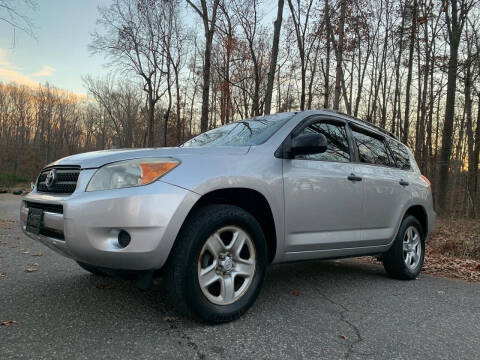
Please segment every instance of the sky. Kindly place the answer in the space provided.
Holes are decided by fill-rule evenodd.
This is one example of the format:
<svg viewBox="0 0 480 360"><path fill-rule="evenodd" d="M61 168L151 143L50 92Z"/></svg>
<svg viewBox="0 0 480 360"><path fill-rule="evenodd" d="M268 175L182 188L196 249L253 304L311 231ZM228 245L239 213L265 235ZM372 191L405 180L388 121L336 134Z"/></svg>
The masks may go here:
<svg viewBox="0 0 480 360"><path fill-rule="evenodd" d="M98 15L97 6L110 4L110 0L38 0L37 9L33 11L22 7L23 12L31 18L34 25L35 39L18 30L14 34L12 28L0 21L0 81L7 82L14 81L31 86L47 82L63 90L79 94L85 94L87 90L83 87L81 77L88 74L97 75L109 70L103 65L107 62L99 55L92 55L87 48L91 38L90 34L94 31Z"/></svg>
<svg viewBox="0 0 480 360"><path fill-rule="evenodd" d="M106 66L107 60L100 55L92 55L88 48L91 38L91 34L95 29L98 16L98 6L107 6L111 4L111 0L37 0L37 9L33 10L26 7L20 7L20 12L28 16L34 25L34 38L19 30L14 33L11 26L0 20L0 81L8 83L12 81L34 87L47 82L52 85L65 91L84 96L87 92L83 85L82 76L89 75L98 76L110 71ZM272 0L264 0L261 6L264 10L266 23L273 23L277 2ZM189 15L185 20L191 25L197 20Z"/></svg>

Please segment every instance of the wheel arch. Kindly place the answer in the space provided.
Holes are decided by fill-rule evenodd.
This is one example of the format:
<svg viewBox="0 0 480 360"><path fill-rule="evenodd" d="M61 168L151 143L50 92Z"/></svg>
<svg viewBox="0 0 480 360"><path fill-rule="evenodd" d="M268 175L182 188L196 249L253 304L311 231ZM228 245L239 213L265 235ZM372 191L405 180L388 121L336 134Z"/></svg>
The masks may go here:
<svg viewBox="0 0 480 360"><path fill-rule="evenodd" d="M429 233L428 224L428 215L426 210L422 205L416 204L418 205L413 205L409 207L406 211L404 215L404 218L409 215L411 215L415 217L420 223L425 236Z"/></svg>
<svg viewBox="0 0 480 360"><path fill-rule="evenodd" d="M196 202L190 210L183 223L182 228L194 211L203 206L215 204L227 204L237 206L245 210L254 216L261 226L266 238L269 264L275 258L277 250L277 237L274 216L270 205L266 197L260 192L251 188L241 187L235 188L223 188L212 190L202 195Z"/></svg>

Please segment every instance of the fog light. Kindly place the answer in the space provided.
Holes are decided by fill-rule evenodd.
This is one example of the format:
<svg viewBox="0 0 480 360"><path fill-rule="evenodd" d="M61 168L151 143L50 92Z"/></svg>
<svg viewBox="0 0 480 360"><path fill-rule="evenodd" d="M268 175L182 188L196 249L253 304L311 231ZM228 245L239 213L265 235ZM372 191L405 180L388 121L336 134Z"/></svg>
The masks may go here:
<svg viewBox="0 0 480 360"><path fill-rule="evenodd" d="M128 246L131 240L130 234L126 231L125 230L121 230L118 235L118 242L120 246L120 247L124 248Z"/></svg>

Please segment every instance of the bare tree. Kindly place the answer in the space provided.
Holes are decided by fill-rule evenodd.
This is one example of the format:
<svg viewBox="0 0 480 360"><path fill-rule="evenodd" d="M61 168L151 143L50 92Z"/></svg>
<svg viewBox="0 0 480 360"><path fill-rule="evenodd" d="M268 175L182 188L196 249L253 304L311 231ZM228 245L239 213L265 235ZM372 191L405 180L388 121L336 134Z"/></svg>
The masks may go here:
<svg viewBox="0 0 480 360"><path fill-rule="evenodd" d="M100 17L98 23L104 32L94 31L90 47L93 52L106 54L111 59L111 64L119 66L123 69L139 76L143 81L143 89L147 95L148 116L147 127L147 146L155 146L154 132L155 122L155 106L165 92L164 86L166 72L165 68L168 64L164 49L163 34L160 30L161 23L164 21L162 7L165 6L163 0L115 0L110 7L99 7Z"/></svg>
<svg viewBox="0 0 480 360"><path fill-rule="evenodd" d="M185 49L188 43L189 37L188 32L184 30L180 20L179 10L176 2L172 1L165 8L165 12L164 16L167 21L167 26L164 32L164 44L173 73L173 78L175 85L175 103L176 109L175 113L176 137L176 142L179 143L182 139L183 127L184 125L181 120L181 91L180 74L185 63ZM165 123L165 137L164 142L166 145L167 133L167 123Z"/></svg>
<svg viewBox="0 0 480 360"><path fill-rule="evenodd" d="M251 99L251 107L250 116L257 116L261 114L260 94L263 77L264 63L263 59L264 57L263 39L267 37L265 33L261 36L263 29L259 27L258 0L244 0L235 2L235 14L238 19L238 22L242 31L242 37L245 42L249 59L252 63L253 85L253 90L249 92L249 96Z"/></svg>
<svg viewBox="0 0 480 360"><path fill-rule="evenodd" d="M186 2L192 7L202 20L204 28L205 44L204 58L203 75L202 104L201 116L200 123L201 131L206 131L208 127L209 99L211 68L211 60L213 36L214 36L217 17L217 11L220 0L212 0L214 4L211 4L211 14L209 14L207 0L200 0L200 5L196 4L190 0Z"/></svg>
<svg viewBox="0 0 480 360"><path fill-rule="evenodd" d="M327 29L335 54L336 62L336 69L335 86L333 106L335 110L339 109L341 95L343 94L343 98L347 109L347 113L351 114L351 105L348 99L345 83L343 64L343 59L345 43L345 25L347 18L347 0L339 0L340 4L340 13L338 19L338 25L335 31L332 19L332 10L327 12L328 15L325 20L326 21ZM327 0L327 9L330 9ZM338 38L334 36L337 32Z"/></svg>
<svg viewBox="0 0 480 360"><path fill-rule="evenodd" d="M448 79L446 99L445 114L439 163L439 175L438 202L439 211L446 211L446 203L448 188L448 174L452 150L453 136L453 130L455 111L455 99L457 84L458 51L462 33L468 14L475 2L474 0L451 0L446 3L445 12L445 16L449 45Z"/></svg>
<svg viewBox="0 0 480 360"><path fill-rule="evenodd" d="M313 47L313 41L310 41L310 46L307 44L308 38L309 23L311 19L311 13L314 0L309 0L303 5L300 0L296 1L295 6L291 0L288 0L292 20L296 37L300 61L301 83L300 106L300 110L305 110L306 90L306 75L310 52Z"/></svg>
<svg viewBox="0 0 480 360"><path fill-rule="evenodd" d="M103 78L94 78L87 76L82 79L86 87L95 100L105 112L105 114L111 122L115 136L114 145L121 147L132 147L134 144L134 134L137 129L142 99L135 85L125 80L121 81L117 81L113 76L107 76Z"/></svg>
<svg viewBox="0 0 480 360"><path fill-rule="evenodd" d="M25 8L31 10L36 10L38 5L36 0L0 0L0 21L8 24L13 30L13 44L15 47L15 34L16 30L22 31L32 37L34 37L34 25L30 17L24 14L23 11Z"/></svg>
<svg viewBox="0 0 480 360"><path fill-rule="evenodd" d="M233 58L235 50L239 46L239 42L236 38L237 19L231 13L229 5L224 2L219 5L221 10L221 15L219 18L218 30L220 39L219 40L218 51L216 60L217 64L217 70L219 78L220 102L220 121L222 125L230 122L233 108L232 103L232 95L231 88L233 84L231 78L232 74Z"/></svg>

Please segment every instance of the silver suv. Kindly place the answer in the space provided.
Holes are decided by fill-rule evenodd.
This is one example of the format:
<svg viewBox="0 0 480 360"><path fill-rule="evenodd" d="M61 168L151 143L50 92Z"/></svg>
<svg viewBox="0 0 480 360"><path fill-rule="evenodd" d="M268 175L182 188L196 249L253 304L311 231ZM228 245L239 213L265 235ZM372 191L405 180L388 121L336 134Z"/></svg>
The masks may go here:
<svg viewBox="0 0 480 360"><path fill-rule="evenodd" d="M69 156L48 165L40 174L33 191L24 198L20 216L23 229L27 235L77 262L81 267L97 275L134 273L142 285L148 285L154 275L163 274L166 295L181 312L207 322L225 322L239 317L252 305L259 293L268 264L300 260L372 255L381 257L387 273L398 279L414 279L422 268L426 238L432 230L435 218L430 183L420 172L410 151L386 131L354 118L330 110L278 114L232 123L201 134L176 148L135 149L99 151Z"/></svg>

